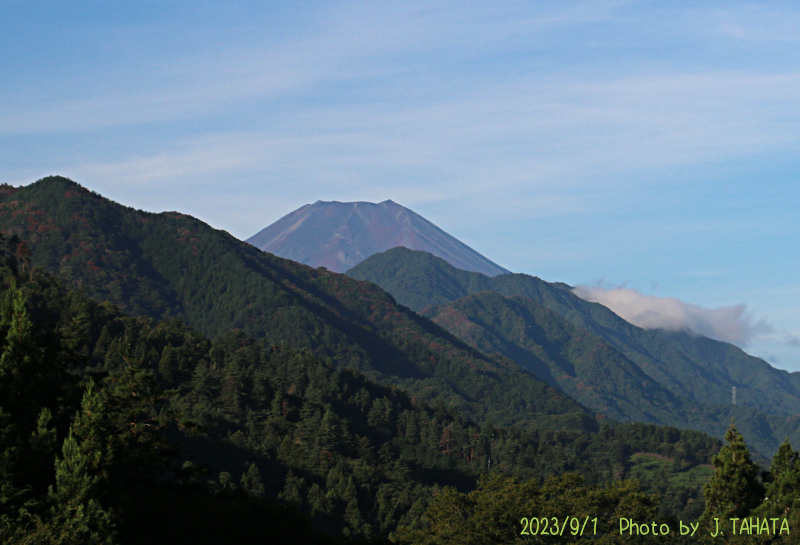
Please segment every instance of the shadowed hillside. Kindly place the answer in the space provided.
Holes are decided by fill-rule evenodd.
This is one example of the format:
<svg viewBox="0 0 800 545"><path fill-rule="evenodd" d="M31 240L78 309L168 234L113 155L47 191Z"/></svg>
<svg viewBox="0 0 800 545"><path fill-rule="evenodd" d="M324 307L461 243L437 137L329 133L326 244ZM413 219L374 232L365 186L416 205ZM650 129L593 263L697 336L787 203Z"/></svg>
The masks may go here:
<svg viewBox="0 0 800 545"><path fill-rule="evenodd" d="M273 256L187 215L174 212L155 214L134 210L108 200L64 178L50 177L20 189L4 186L0 192L0 230L26 242L22 257L26 267L41 267L64 278L96 299L112 301L128 312L159 318L179 318L209 337L236 328L272 343L285 342L298 347L305 347L343 367L351 367L380 382L400 386L421 400L440 400L478 419L502 423L549 425L558 428L593 429L597 426L588 411L557 390L526 373L515 362L488 358L425 319L396 304L391 296L375 285Z"/></svg>

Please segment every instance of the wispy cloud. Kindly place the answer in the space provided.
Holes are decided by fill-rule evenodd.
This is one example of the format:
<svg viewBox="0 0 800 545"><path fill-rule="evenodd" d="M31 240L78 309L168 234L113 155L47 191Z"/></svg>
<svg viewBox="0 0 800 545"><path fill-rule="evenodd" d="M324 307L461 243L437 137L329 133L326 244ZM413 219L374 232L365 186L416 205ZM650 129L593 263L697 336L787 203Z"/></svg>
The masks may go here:
<svg viewBox="0 0 800 545"><path fill-rule="evenodd" d="M794 92L800 85L800 74L758 76L728 72L719 73L655 75L598 81L553 77L536 82L524 81L515 86L489 86L479 93L400 105L377 102L270 114L269 124L259 129L210 132L203 136L184 136L169 142L158 152L102 161L67 165L70 171L85 174L92 181L183 184L200 177L210 178L250 171L260 171L262 179L290 179L312 194L321 186L390 184L416 188L417 203L427 195L434 199L447 193L481 199L487 207L536 209L544 193L571 204L565 212L591 205L576 203L589 187L611 185L624 192L625 181L613 178L614 173L715 161L793 146L799 137L800 104L794 104Z"/></svg>
<svg viewBox="0 0 800 545"><path fill-rule="evenodd" d="M0 134L15 135L90 131L104 128L195 119L220 114L243 101L302 96L335 103L337 96L321 97L339 82L359 82L359 89L367 95L377 84L378 90L397 89L396 82L386 78L403 77L426 71L433 62L452 63L451 55L467 57L508 48L510 39L526 40L536 29L555 28L600 20L612 7L588 2L561 9L547 8L536 11L488 8L480 2L471 5L444 1L375 6L359 3L336 3L313 10L291 34L265 11L253 21L238 21L236 27L223 29L204 27L188 29L116 22L112 28L81 28L83 40L104 39L104 55L117 60L106 64L86 62L83 70L52 65L12 87L1 89L0 97L14 108L0 112ZM165 41L176 47L159 50L156 56L147 44ZM59 86L44 94L40 88L53 86L48 78L58 78ZM177 39L194 43L197 47L177 47ZM258 104L247 103L247 108L258 108Z"/></svg>
<svg viewBox="0 0 800 545"><path fill-rule="evenodd" d="M778 6L773 3L751 3L731 2L722 7L699 7L690 11L692 19L698 24L712 33L745 42L783 42L792 43L800 40L800 15L795 6Z"/></svg>
<svg viewBox="0 0 800 545"><path fill-rule="evenodd" d="M443 2L375 7L350 2L329 7L305 29L284 39L218 41L218 49L207 46L199 51L166 52L164 59L98 68L90 94L66 91L42 101L18 102L13 110L0 110L0 136L116 131L138 125L164 144L158 151L122 150L111 156L86 154L80 164L65 164L73 172L105 172L106 178L180 184L186 176L210 176L263 167L265 176L277 171L274 148L279 147L284 176L300 171L310 192L336 178L374 182L391 174L437 186L434 195L453 190L485 200L489 179L496 200L522 184L527 188L607 184L614 173L715 161L792 147L799 137L800 105L796 99L800 73L787 70L775 72L690 66L664 68L638 60L622 69L611 60L588 65L572 58L539 63L531 59L558 57L558 44L572 44L576 30L614 23L639 35L637 16L626 10L638 2L547 4L534 8ZM263 19L236 30L243 35L254 34L261 27L270 30L269 21ZM498 206L520 201L516 194Z"/></svg>
<svg viewBox="0 0 800 545"><path fill-rule="evenodd" d="M783 337L783 341L787 344L794 347L800 347L800 338L798 338L798 336L791 334L784 334Z"/></svg>
<svg viewBox="0 0 800 545"><path fill-rule="evenodd" d="M604 305L629 322L645 329L663 329L669 331L684 331L718 340L732 343L743 347L756 338L763 335L773 333L774 329L766 321L753 319L747 312L745 305L710 309L691 304L678 299L648 296L629 288L606 288L598 286L578 286L572 291L583 299Z"/></svg>

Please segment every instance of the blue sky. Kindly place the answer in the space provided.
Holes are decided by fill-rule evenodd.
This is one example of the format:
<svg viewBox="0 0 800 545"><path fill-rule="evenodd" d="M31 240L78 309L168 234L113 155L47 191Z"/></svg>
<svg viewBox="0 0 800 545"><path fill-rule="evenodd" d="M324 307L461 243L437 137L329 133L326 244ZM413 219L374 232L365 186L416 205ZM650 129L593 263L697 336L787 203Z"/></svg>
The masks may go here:
<svg viewBox="0 0 800 545"><path fill-rule="evenodd" d="M152 211L181 210L244 239L296 208L317 200L392 200L411 208L506 268L576 285L624 287L649 297L673 298L706 310L732 306L752 332L740 344L778 367L800 371L800 350L788 335L800 335L800 226L797 220L800 201L800 8L789 2L314 2L52 2L0 0L0 182L22 186L50 174L61 174L124 204Z"/></svg>

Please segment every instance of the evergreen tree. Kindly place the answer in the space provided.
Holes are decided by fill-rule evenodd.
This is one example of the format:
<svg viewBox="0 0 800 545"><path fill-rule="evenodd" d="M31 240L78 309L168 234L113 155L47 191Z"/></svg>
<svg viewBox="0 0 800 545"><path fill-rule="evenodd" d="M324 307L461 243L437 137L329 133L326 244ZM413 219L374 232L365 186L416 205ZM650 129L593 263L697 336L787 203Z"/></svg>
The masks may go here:
<svg viewBox="0 0 800 545"><path fill-rule="evenodd" d="M25 297L13 281L6 294L2 310L2 326L6 327L5 345L0 356L0 398L4 407L12 416L15 421L27 425L31 425L39 410L37 404L47 401L43 391L52 385L47 372L52 363L41 357L42 349L34 338L33 325L25 305Z"/></svg>
<svg viewBox="0 0 800 545"><path fill-rule="evenodd" d="M15 430L10 421L10 416L0 406L0 540L7 542L16 533L21 522L18 518L18 513L26 495L25 490L21 490L14 482L16 474L19 447L16 444Z"/></svg>
<svg viewBox="0 0 800 545"><path fill-rule="evenodd" d="M184 422L174 413L165 407L175 392L165 391L157 385L153 372L139 360L131 360L124 356L124 364L113 372L103 381L102 402L105 407L107 433L112 435L120 455L115 460L115 481L135 485L151 483L168 467L169 461L175 452L161 431L170 420L180 420L181 424L191 426L192 422Z"/></svg>
<svg viewBox="0 0 800 545"><path fill-rule="evenodd" d="M21 462L22 470L22 478L27 481L33 490L40 491L46 490L53 481L53 473L42 471L44 467L51 466L58 450L58 441L56 429L50 426L53 415L49 408L44 407L40 412L37 422L37 429L31 433L29 440L30 452Z"/></svg>
<svg viewBox="0 0 800 545"><path fill-rule="evenodd" d="M233 491L237 489L236 485L230 472L224 471L219 473L218 484L219 486L218 491Z"/></svg>
<svg viewBox="0 0 800 545"><path fill-rule="evenodd" d="M332 509L332 501L321 489L318 484L313 483L308 493L308 501L311 507L312 516L315 515L329 513Z"/></svg>
<svg viewBox="0 0 800 545"><path fill-rule="evenodd" d="M52 510L52 519L45 526L45 534L52 534L52 543L67 544L110 544L115 542L114 524L111 512L103 508L97 497L101 482L100 476L93 474L91 467L96 461L96 457L82 451L82 445L71 432L63 444L62 452L64 457L56 462L56 488L51 490L50 498L54 503Z"/></svg>
<svg viewBox="0 0 800 545"><path fill-rule="evenodd" d="M305 483L302 477L295 476L291 469L289 470L286 477L283 490L279 496L279 498L290 503L292 503L299 507L303 504L302 490L305 488Z"/></svg>
<svg viewBox="0 0 800 545"><path fill-rule="evenodd" d="M787 518L794 522L800 522L800 481L800 453L792 448L787 438L780 446L772 461L770 470L771 480L766 488L764 501L755 513L761 517L780 517Z"/></svg>
<svg viewBox="0 0 800 545"><path fill-rule="evenodd" d="M742 518L747 516L753 508L759 504L763 496L763 488L758 479L759 469L757 465L751 461L750 454L743 437L732 422L724 439L729 443L723 446L718 454L712 460L715 470L711 480L705 485L704 492L706 507L703 517L707 519L715 517L722 519L728 519L734 517Z"/></svg>
<svg viewBox="0 0 800 545"><path fill-rule="evenodd" d="M102 425L105 409L91 382L84 395L80 412L63 443L62 456L55 464L55 487L50 489L49 497L52 503L49 520L38 528L36 532L45 543L73 544L110 544L115 542L115 531L111 511L104 508L99 501L107 478L105 469L110 465L112 453L110 440L103 432Z"/></svg>
<svg viewBox="0 0 800 545"><path fill-rule="evenodd" d="M241 486L243 490L253 497L264 497L265 493L265 490L260 473L255 463L251 462L247 464L247 468L241 479Z"/></svg>

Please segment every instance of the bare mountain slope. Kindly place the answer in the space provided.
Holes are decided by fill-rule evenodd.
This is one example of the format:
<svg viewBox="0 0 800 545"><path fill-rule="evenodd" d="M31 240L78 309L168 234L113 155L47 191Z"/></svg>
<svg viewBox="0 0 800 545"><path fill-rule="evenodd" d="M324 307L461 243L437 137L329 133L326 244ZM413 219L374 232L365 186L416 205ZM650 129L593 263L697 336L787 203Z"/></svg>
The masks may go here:
<svg viewBox="0 0 800 545"><path fill-rule="evenodd" d="M457 268L493 276L509 272L461 242L418 214L392 201L388 200L377 204L365 202L317 202L303 207L285 216L246 241L262 250L315 267L323 266L334 272L344 272L376 253L401 246L414 250L425 251L442 258Z"/></svg>

